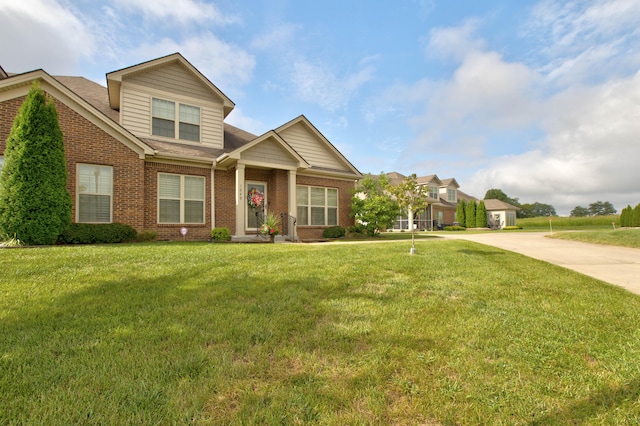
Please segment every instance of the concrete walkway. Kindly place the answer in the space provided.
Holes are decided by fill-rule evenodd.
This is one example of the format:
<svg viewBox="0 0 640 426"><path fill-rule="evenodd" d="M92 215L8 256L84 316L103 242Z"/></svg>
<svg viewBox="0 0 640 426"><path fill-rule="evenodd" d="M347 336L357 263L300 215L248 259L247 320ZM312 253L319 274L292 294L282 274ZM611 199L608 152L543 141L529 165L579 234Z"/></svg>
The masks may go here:
<svg viewBox="0 0 640 426"><path fill-rule="evenodd" d="M549 233L509 232L490 232L475 234L455 233L437 234L450 239L460 239L472 241L511 251L567 268L603 281L623 287L636 294L640 294L640 249L619 247L585 243L552 238L548 238Z"/></svg>

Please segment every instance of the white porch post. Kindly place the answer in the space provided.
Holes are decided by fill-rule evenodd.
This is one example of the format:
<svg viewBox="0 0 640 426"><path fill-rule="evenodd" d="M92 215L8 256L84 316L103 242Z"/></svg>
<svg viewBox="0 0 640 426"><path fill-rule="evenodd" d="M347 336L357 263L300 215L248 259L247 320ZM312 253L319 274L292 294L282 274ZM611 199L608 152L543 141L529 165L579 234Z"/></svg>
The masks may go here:
<svg viewBox="0 0 640 426"><path fill-rule="evenodd" d="M288 170L288 193L289 197L288 202L288 214L295 217L297 213L297 193L296 186L297 176L295 170ZM296 227L290 230L290 236L294 241L296 238Z"/></svg>
<svg viewBox="0 0 640 426"><path fill-rule="evenodd" d="M211 186L210 191L211 201L210 205L211 213L211 229L215 229L215 189L214 176L215 162L211 169L210 180L210 184Z"/></svg>
<svg viewBox="0 0 640 426"><path fill-rule="evenodd" d="M246 203L244 190L245 186L245 164L237 164L236 167L236 229L235 236L245 236L245 227Z"/></svg>

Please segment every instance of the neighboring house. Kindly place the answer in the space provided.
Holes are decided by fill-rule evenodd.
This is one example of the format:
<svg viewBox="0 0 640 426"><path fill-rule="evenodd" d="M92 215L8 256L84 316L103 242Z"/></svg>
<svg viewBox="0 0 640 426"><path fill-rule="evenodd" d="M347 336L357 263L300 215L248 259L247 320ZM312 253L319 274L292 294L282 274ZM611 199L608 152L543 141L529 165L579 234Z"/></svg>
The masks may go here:
<svg viewBox="0 0 640 426"><path fill-rule="evenodd" d="M494 228L501 229L506 226L516 226L516 215L519 208L497 199L486 199L484 201L487 212L489 227Z"/></svg>
<svg viewBox="0 0 640 426"><path fill-rule="evenodd" d="M428 205L426 209L413 215L413 224L416 230L430 230L456 224L456 215L457 205L460 200L480 202L478 199L459 190L460 186L455 178L440 179L435 175L428 175L417 178L418 184L426 188L428 195ZM498 200L484 200L488 219L489 227L500 229L505 226L516 226L516 212L519 208ZM398 216L393 229L410 229L408 215ZM405 176L396 172L387 173L391 184L396 185L402 182Z"/></svg>
<svg viewBox="0 0 640 426"><path fill-rule="evenodd" d="M302 115L275 129L258 136L225 123L224 119L234 108L234 103L180 54L171 55L108 73L106 87L80 77L54 77L42 70L12 75L0 70L0 168L13 120L33 82L38 81L42 89L54 99L65 141L69 190L73 200L73 221L85 223L126 223L137 229L157 231L159 239L180 239L182 227L187 229L187 239L199 240L208 238L213 227L228 227L236 240L256 234L257 212L264 213L268 210L282 217L283 232L290 239L311 239L320 237L325 228L333 225L350 226L350 191L362 174ZM253 190L261 195L262 203L256 209L249 204L247 195Z"/></svg>

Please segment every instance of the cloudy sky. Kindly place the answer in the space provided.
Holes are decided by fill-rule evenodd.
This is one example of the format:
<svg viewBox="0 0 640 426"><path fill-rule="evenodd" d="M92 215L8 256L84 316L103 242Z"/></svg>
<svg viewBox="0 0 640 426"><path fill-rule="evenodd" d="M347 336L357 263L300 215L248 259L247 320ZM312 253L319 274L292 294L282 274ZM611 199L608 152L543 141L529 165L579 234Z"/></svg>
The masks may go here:
<svg viewBox="0 0 640 426"><path fill-rule="evenodd" d="M181 53L237 104L227 121L259 135L304 113L363 173L380 171L456 178L463 191L482 198L488 189L498 188L523 203L540 202L553 205L559 214L567 215L574 206L609 200L618 209L640 202L640 0L521 0L407 0L399 1L331 0L308 2L289 0L103 0L0 0L0 64L7 72L22 72L40 68L54 75L81 75L105 85L105 73L175 52Z"/></svg>

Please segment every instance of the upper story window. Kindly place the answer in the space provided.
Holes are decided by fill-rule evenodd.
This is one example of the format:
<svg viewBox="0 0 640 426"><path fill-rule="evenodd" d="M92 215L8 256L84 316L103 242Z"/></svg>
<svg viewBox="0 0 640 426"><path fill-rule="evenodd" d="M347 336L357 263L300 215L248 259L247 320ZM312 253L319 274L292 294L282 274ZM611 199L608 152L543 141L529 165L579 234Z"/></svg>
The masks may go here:
<svg viewBox="0 0 640 426"><path fill-rule="evenodd" d="M200 142L200 109L199 107L178 103L176 109L176 103L171 101L164 100L156 98L152 98L152 134L154 135L191 141Z"/></svg>
<svg viewBox="0 0 640 426"><path fill-rule="evenodd" d="M456 202L457 200L457 191L454 189L447 189L447 200L451 202Z"/></svg>
<svg viewBox="0 0 640 426"><path fill-rule="evenodd" d="M437 200L438 198L438 188L434 186L428 186L428 195L429 197Z"/></svg>

